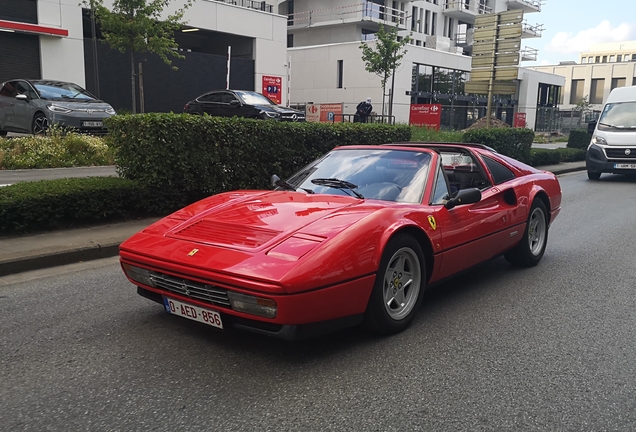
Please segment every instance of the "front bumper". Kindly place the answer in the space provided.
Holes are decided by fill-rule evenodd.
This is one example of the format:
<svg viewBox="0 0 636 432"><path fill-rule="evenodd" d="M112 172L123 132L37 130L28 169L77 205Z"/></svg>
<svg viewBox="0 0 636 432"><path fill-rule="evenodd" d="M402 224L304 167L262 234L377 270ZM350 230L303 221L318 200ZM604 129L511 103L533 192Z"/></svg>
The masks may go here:
<svg viewBox="0 0 636 432"><path fill-rule="evenodd" d="M106 133L107 130L104 124L104 120L112 116L104 112L97 112L90 114L86 112L76 111L68 113L59 113L51 112L47 113L51 124L73 129L85 133L98 133L96 134Z"/></svg>
<svg viewBox="0 0 636 432"><path fill-rule="evenodd" d="M375 280L375 275L369 275L322 288L293 294L279 293L267 293L219 283L215 281L189 277L184 275L172 274L169 286L153 282L153 287L138 281L131 280L137 287L138 294L163 305L163 296L218 312L221 316L225 325L287 340L298 340L329 333L339 329L359 324L362 320ZM224 301L225 291L268 298L276 302L276 318L268 318L234 310L229 302ZM201 284L214 284L214 293L205 301L206 296L201 294Z"/></svg>
<svg viewBox="0 0 636 432"><path fill-rule="evenodd" d="M608 146L593 144L589 146L586 155L586 165L587 171L595 173L608 173L621 174L636 173L636 169L626 168L617 168L621 164L631 164L636 166L636 144L633 146ZM628 154L625 153L629 150Z"/></svg>

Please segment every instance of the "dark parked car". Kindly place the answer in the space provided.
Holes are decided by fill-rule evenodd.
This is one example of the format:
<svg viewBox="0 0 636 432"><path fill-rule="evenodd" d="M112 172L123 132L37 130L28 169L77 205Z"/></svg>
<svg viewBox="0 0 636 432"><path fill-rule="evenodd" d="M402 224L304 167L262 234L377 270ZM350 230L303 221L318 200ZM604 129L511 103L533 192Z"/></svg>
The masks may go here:
<svg viewBox="0 0 636 432"><path fill-rule="evenodd" d="M0 88L0 137L8 132L29 133L37 134L45 132L49 126L55 124L86 132L105 132L103 120L115 114L115 110L108 104L96 98L86 90L76 84L66 82L47 80L33 80L18 79L4 82Z"/></svg>
<svg viewBox="0 0 636 432"><path fill-rule="evenodd" d="M184 112L188 113L201 115L205 113L214 116L232 117L234 116L257 119L271 119L285 121L305 121L305 113L302 111L277 105L265 96L259 93L251 91L231 90L216 90L204 94L189 102L184 107Z"/></svg>

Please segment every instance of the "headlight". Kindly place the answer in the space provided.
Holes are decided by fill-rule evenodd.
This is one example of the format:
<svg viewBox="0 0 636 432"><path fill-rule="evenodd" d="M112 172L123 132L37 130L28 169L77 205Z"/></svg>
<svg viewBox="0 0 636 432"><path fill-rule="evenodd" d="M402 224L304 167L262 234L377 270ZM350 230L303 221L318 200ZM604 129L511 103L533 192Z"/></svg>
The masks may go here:
<svg viewBox="0 0 636 432"><path fill-rule="evenodd" d="M227 293L233 310L263 317L270 318L275 318L277 314L277 306L275 300L247 295L229 291Z"/></svg>
<svg viewBox="0 0 636 432"><path fill-rule="evenodd" d="M73 111L73 110L63 107L55 105L48 105L47 108L51 111L57 113L69 113Z"/></svg>
<svg viewBox="0 0 636 432"><path fill-rule="evenodd" d="M152 287L157 287L151 277L151 272L148 270L133 266L129 264L123 263L122 267L126 275L132 280L139 283Z"/></svg>
<svg viewBox="0 0 636 432"><path fill-rule="evenodd" d="M591 144L603 145L607 145L607 141L603 138L597 135L594 135L591 142L593 143Z"/></svg>
<svg viewBox="0 0 636 432"><path fill-rule="evenodd" d="M270 118L274 118L276 119L280 118L280 114L276 112L263 111L263 112L266 116Z"/></svg>
<svg viewBox="0 0 636 432"><path fill-rule="evenodd" d="M106 112L106 113L111 115L115 115L116 114L116 110L115 112L114 108L110 107L104 111Z"/></svg>

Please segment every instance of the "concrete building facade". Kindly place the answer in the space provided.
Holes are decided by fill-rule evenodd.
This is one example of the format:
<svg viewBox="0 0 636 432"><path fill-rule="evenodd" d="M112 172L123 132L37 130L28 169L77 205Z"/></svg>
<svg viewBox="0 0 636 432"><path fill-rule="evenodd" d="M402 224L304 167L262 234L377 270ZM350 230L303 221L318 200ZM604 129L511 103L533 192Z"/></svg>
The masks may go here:
<svg viewBox="0 0 636 432"><path fill-rule="evenodd" d="M629 42L611 43L591 45L590 51L581 53L579 63L571 62L563 62L558 65L531 67L537 71L562 76L565 80L564 89L560 102L563 110L572 110L586 97L592 110L600 110L612 89L616 88L636 85L636 41Z"/></svg>
<svg viewBox="0 0 636 432"><path fill-rule="evenodd" d="M528 16L541 10L541 2L533 0L439 0L401 1L376 0L360 2L356 0L287 0L278 2L278 13L287 15L288 51L292 66L291 103L326 103L343 102L345 113L353 113L358 102L368 97L373 98L374 112L388 114L387 109L382 110L383 98L380 77L365 71L365 65L361 58L360 43L373 43L379 25L398 27L400 38L410 35L412 39L406 50L406 54L395 74L392 112L397 122L408 123L411 103L442 103L443 127L455 129L465 128L478 118L485 115L485 95L466 95L462 86L470 77L475 18L480 15L521 9ZM515 112L525 112L528 127L534 128L537 107L542 104L553 103L559 87L565 81L560 77L519 68L517 95L497 98L495 106L497 116L510 123ZM527 39L541 36L542 26L524 21L522 38ZM536 60L536 50L523 46L521 60ZM551 98L541 96L541 85L550 87Z"/></svg>

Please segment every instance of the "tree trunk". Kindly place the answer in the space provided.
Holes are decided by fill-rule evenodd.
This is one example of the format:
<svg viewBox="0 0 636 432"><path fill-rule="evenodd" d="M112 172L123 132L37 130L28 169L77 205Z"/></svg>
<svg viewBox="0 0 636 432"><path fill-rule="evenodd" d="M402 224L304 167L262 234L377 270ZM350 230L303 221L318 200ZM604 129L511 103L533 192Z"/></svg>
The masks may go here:
<svg viewBox="0 0 636 432"><path fill-rule="evenodd" d="M132 113L136 115L136 92L135 75L134 54L132 50L131 50L130 54L131 66L131 78L132 100Z"/></svg>

